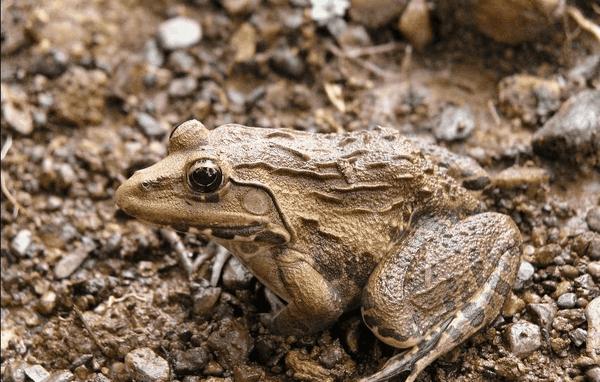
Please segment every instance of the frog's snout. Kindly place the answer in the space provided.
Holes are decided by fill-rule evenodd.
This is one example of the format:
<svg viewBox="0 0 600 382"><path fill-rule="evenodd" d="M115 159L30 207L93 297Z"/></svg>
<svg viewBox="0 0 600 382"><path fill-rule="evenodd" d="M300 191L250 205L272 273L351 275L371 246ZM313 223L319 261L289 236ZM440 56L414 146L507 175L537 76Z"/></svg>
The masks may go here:
<svg viewBox="0 0 600 382"><path fill-rule="evenodd" d="M126 213L133 216L137 216L136 212L137 206L140 202L139 187L139 182L136 181L136 176L134 175L121 184L117 189L115 193L115 202L118 207Z"/></svg>

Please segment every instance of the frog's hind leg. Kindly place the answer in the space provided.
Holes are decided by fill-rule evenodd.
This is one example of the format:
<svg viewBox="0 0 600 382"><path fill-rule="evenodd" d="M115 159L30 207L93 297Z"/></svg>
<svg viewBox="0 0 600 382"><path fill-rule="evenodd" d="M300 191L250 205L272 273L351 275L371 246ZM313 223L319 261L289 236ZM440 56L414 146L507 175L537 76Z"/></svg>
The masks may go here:
<svg viewBox="0 0 600 382"><path fill-rule="evenodd" d="M411 371L405 382L413 382L422 370L440 356L464 341L496 317L515 277L520 257L520 234L511 219L501 214L485 213L468 218L455 224L444 223L434 228L425 226L416 230L412 237L408 238L407 247L398 253L390 256L380 263L369 280L363 299L363 316L367 324L381 340L393 346L410 349L405 352L390 358L380 371L359 381L364 382L384 381L406 371Z"/></svg>

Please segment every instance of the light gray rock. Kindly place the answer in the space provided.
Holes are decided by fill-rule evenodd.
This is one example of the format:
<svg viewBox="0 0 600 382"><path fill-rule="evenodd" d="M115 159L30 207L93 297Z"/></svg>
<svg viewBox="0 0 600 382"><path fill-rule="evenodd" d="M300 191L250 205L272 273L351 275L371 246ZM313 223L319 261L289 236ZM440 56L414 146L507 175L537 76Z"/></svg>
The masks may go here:
<svg viewBox="0 0 600 382"><path fill-rule="evenodd" d="M559 308L563 309L567 309L574 308L576 304L577 300L577 297L575 293L563 293L557 300L557 304Z"/></svg>
<svg viewBox="0 0 600 382"><path fill-rule="evenodd" d="M537 303L535 304L529 304L527 308L530 312L538 325L547 330L549 330L554 319L557 309L553 304L547 303Z"/></svg>
<svg viewBox="0 0 600 382"><path fill-rule="evenodd" d="M200 24L196 21L190 18L179 16L170 19L164 22L159 26L158 35L158 39L162 47L167 50L184 49L192 46L198 43L202 37L202 30Z"/></svg>
<svg viewBox="0 0 600 382"><path fill-rule="evenodd" d="M475 121L472 113L468 107L457 107L452 106L445 108L433 130L433 134L437 139L445 141L451 141L462 140L468 138L475 128Z"/></svg>
<svg viewBox="0 0 600 382"><path fill-rule="evenodd" d="M588 325L587 336L587 346L586 348L589 356L597 362L600 362L600 297L595 297L587 306L585 312Z"/></svg>
<svg viewBox="0 0 600 382"><path fill-rule="evenodd" d="M168 362L164 359L156 354L149 348L138 348L128 353L125 358L125 366L127 371L132 379L139 382L165 382L169 380L170 376L170 370Z"/></svg>
<svg viewBox="0 0 600 382"><path fill-rule="evenodd" d="M241 264L237 258L232 256L228 261L223 270L222 279L223 284L225 288L232 289L237 289L244 288L250 285L253 278L252 274L251 274L243 264Z"/></svg>
<svg viewBox="0 0 600 382"><path fill-rule="evenodd" d="M585 343L586 342L587 334L586 330L585 330L581 328L577 328L569 333L569 337L574 344L578 347Z"/></svg>
<svg viewBox="0 0 600 382"><path fill-rule="evenodd" d="M67 370L63 370L61 371L57 371L52 373L48 379L43 382L69 382L73 380L74 380L74 375L71 371Z"/></svg>
<svg viewBox="0 0 600 382"><path fill-rule="evenodd" d="M41 382L46 380L50 375L50 374L45 368L40 365L29 365L23 368L26 376L31 380L34 382Z"/></svg>
<svg viewBox="0 0 600 382"><path fill-rule="evenodd" d="M77 248L75 251L63 257L56 265L54 271L55 277L59 279L68 277L84 262L88 255L88 252L82 248Z"/></svg>
<svg viewBox="0 0 600 382"><path fill-rule="evenodd" d="M519 290L523 288L528 281L534 276L535 270L532 264L526 261L522 261L519 268L514 286L514 290Z"/></svg>
<svg viewBox="0 0 600 382"><path fill-rule="evenodd" d="M562 159L577 163L591 161L592 164L597 164L600 160L600 90L586 90L568 99L554 116L545 123L543 127L534 134L532 141L533 149L537 154L553 160Z"/></svg>
<svg viewBox="0 0 600 382"><path fill-rule="evenodd" d="M144 132L147 136L154 137L160 137L165 135L169 130L166 126L162 124L156 119L148 113L141 112L136 115L136 121L138 125Z"/></svg>
<svg viewBox="0 0 600 382"><path fill-rule="evenodd" d="M519 357L524 357L536 350L541 346L541 332L539 326L526 321L522 321L509 325L506 331L507 340L511 352Z"/></svg>
<svg viewBox="0 0 600 382"><path fill-rule="evenodd" d="M24 256L32 241L32 232L26 229L22 229L15 236L11 242L11 248L16 254L20 256Z"/></svg>
<svg viewBox="0 0 600 382"><path fill-rule="evenodd" d="M173 97L185 97L190 95L196 90L197 86L197 82L196 78L189 76L184 77L175 79L169 84L169 88L168 90L169 94Z"/></svg>

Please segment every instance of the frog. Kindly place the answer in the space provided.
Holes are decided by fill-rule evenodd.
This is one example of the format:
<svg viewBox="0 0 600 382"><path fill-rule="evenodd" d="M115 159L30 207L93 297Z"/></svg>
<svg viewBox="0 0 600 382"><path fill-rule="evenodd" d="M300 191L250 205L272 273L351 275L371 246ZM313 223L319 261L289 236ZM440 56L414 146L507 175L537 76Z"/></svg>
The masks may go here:
<svg viewBox="0 0 600 382"><path fill-rule="evenodd" d="M285 128L251 127L231 123L208 129L198 120L189 120L174 128L170 134L166 156L151 166L137 171L115 191L116 205L126 213L142 221L202 236L224 247L240 260L261 283L286 304L266 322L274 334L301 336L319 332L332 326L343 313L359 309L364 323L379 340L402 351L393 356L374 374L358 377L361 382L384 381L404 373L408 382L413 382L423 369L495 319L514 282L520 261L522 239L518 228L512 218L504 214L488 211L478 197L490 182L490 176L474 159L460 155L418 137L404 135L391 127L376 126L370 129L333 133L309 132Z"/></svg>

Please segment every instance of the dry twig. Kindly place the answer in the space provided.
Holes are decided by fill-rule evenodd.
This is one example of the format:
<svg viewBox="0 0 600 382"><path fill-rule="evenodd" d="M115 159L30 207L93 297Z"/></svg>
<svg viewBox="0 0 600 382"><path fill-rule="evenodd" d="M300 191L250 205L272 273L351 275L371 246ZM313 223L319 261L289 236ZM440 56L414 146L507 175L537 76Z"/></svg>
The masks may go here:
<svg viewBox="0 0 600 382"><path fill-rule="evenodd" d="M592 34L599 43L600 41L600 26L592 21L588 19L583 15L579 9L573 6L567 6L567 12L581 28L588 32Z"/></svg>

